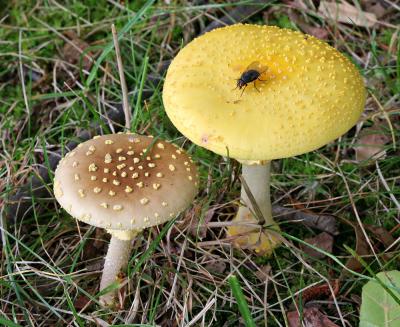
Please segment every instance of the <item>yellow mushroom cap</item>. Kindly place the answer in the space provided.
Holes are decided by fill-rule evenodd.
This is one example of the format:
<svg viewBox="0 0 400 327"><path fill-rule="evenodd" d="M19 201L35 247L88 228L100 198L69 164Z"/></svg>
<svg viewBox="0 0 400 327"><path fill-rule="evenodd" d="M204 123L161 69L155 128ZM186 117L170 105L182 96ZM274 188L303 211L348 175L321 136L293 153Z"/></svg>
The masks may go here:
<svg viewBox="0 0 400 327"><path fill-rule="evenodd" d="M314 37L290 30L269 26L247 25L238 24L208 32L192 41L180 51L171 64L168 70L163 92L163 99L166 112L173 123L185 136L195 143L219 154L243 160L269 160L293 156L316 149L335 139L350 129L357 121L364 108L366 95L363 80L355 66L344 56L326 43ZM261 74L255 86L250 82L241 96L242 90L235 89L238 80L248 68L256 67Z"/></svg>
<svg viewBox="0 0 400 327"><path fill-rule="evenodd" d="M162 223L173 218L190 204L197 193L198 176L196 167L190 157L180 148L175 145L155 138L133 134L114 134L112 135L99 136L80 144L77 148L67 154L60 162L55 172L54 185L54 193L57 200L66 211L74 217L92 225L116 231L121 230L138 230Z"/></svg>

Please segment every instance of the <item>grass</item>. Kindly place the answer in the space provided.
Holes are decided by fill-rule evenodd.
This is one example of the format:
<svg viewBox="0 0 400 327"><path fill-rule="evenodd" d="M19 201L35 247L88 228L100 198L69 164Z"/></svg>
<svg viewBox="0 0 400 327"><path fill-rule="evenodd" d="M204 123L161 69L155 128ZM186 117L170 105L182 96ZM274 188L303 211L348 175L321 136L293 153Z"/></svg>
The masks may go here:
<svg viewBox="0 0 400 327"><path fill-rule="evenodd" d="M273 163L272 192L275 202L290 207L304 207L315 212L337 216L340 233L335 239L333 253L322 259L310 258L299 246L305 239L314 236L319 232L298 224L283 224L283 230L288 241L269 258L256 257L245 251L234 249L225 238L224 226L234 215L239 194L238 163L224 159L190 143L172 125L164 112L161 95L163 82L153 79L163 62L170 59L206 25L241 3L206 2L202 4L180 1L168 6L162 1L134 1L130 4L101 0L83 1L14 1L3 5L0 21L0 155L2 234L0 274L0 324L7 326L128 326L237 326L244 323L227 278L232 272L236 275L256 326L283 326L287 325L286 312L305 306L297 297L311 287L339 278L351 253L345 248L356 249L355 232L343 219L357 223L357 215L361 221L392 231L393 237L398 238L399 209L396 203L400 193L399 125L400 57L399 30L390 26L396 25L400 15L398 7L389 8L383 20L389 27L380 24L368 29L325 20L310 7L306 13L276 2L251 18L247 22L299 29L301 24L327 31L327 41L344 53L358 66L365 79L369 93L366 109L358 126L336 141L318 150L296 157L277 161ZM48 155L75 139L78 131L90 129L93 123L101 124L103 134L123 127L101 122L107 108L123 100L112 43L111 26L113 22L120 34L120 44L133 114L132 129L140 133L156 135L184 146L199 164L201 175L201 191L192 208L178 217L175 223L146 231L135 243L121 298L121 309L115 311L98 307L98 282L108 237L104 232L75 221L60 209L52 196L29 198L33 211L15 223L5 220L4 204L14 192L34 174L37 166L49 167ZM337 324L357 325L361 287L380 270L399 269L399 244L389 247L390 257L384 256L385 248L368 234L375 247L375 255L369 256L368 267L358 273L347 272L337 293L313 300ZM385 124L382 132L392 140L385 145L387 156L376 163L355 161L354 149L360 129L375 125L379 121ZM72 39L64 33L71 30L90 46L84 50L96 56L96 63L87 69L83 55L66 55L65 47ZM293 20L290 15L295 11L302 20Z"/></svg>

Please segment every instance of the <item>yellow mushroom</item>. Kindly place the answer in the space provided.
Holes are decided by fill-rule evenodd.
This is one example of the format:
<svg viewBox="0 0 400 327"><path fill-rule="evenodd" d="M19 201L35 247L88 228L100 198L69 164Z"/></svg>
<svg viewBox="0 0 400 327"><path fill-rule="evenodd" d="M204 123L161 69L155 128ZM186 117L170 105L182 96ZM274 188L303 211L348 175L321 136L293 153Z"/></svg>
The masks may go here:
<svg viewBox="0 0 400 327"><path fill-rule="evenodd" d="M347 131L357 122L364 107L366 95L363 80L355 66L343 55L323 41L296 31L267 26L237 24L207 33L192 41L179 52L168 69L163 92L163 99L166 112L175 126L194 143L218 154L237 159L243 164L243 176L262 213L266 225L279 230L272 218L269 190L270 160L294 156L314 150L332 141ZM228 229L228 235L234 237L236 245L249 247L261 254L269 253L279 241L278 234L237 224ZM234 222L257 223L253 215L254 210L245 191L242 186L241 198L243 203ZM254 231L253 235L249 235L249 231Z"/></svg>

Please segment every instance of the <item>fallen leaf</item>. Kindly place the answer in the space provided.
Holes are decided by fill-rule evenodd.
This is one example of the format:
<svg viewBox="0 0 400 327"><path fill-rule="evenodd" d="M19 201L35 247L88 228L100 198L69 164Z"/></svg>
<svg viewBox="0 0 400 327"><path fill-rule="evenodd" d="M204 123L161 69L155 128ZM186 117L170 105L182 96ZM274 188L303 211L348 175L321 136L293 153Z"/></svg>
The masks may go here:
<svg viewBox="0 0 400 327"><path fill-rule="evenodd" d="M379 158L385 158L386 152L383 146L391 140L389 136L385 135L379 127L374 126L372 127L366 128L360 132L359 138L356 146L354 147L356 155L356 161L376 160Z"/></svg>
<svg viewBox="0 0 400 327"><path fill-rule="evenodd" d="M334 323L324 314L320 312L318 308L314 307L307 307L303 309L303 325L301 324L300 319L300 313L297 311L292 311L287 313L287 317L288 321L290 327L299 327L303 326L310 327L340 327Z"/></svg>
<svg viewBox="0 0 400 327"><path fill-rule="evenodd" d="M321 285L317 285L306 289L301 293L302 301L304 303L306 303L310 301L319 299L324 298L330 298L332 297L332 293L330 287L331 286L333 290L335 296L338 294L339 290L340 283L338 279L331 281L329 286L327 283Z"/></svg>
<svg viewBox="0 0 400 327"><path fill-rule="evenodd" d="M393 236L385 229L383 227L375 226L367 224L364 224L365 228L374 234L374 235L385 247L386 248L390 246L395 240Z"/></svg>
<svg viewBox="0 0 400 327"><path fill-rule="evenodd" d="M271 270L271 266L268 264L269 265L264 265L257 269L256 273L255 271L255 276L262 282L264 282L269 278Z"/></svg>
<svg viewBox="0 0 400 327"><path fill-rule="evenodd" d="M371 252L370 248L361 229L360 230L359 226L349 221L345 221L353 227L356 237L356 248L355 252L360 256L362 256L370 254ZM363 267L361 263L355 258L351 256L346 263L346 267L351 270L356 271L361 271ZM347 271L343 269L342 274L342 275L347 273Z"/></svg>
<svg viewBox="0 0 400 327"><path fill-rule="evenodd" d="M90 301L90 300L87 296L83 295L81 295L77 297L74 302L74 308L78 310L81 310L87 306Z"/></svg>
<svg viewBox="0 0 400 327"><path fill-rule="evenodd" d="M221 274L225 271L226 267L226 263L222 261L215 260L205 265L205 269L210 272L214 273L218 273Z"/></svg>
<svg viewBox="0 0 400 327"><path fill-rule="evenodd" d="M369 0L371 1L366 1L365 4L366 11L375 14L378 19L384 16L388 13L389 13L391 9L395 9L388 3L384 3L383 1L373 1Z"/></svg>
<svg viewBox="0 0 400 327"><path fill-rule="evenodd" d="M344 219L341 220L353 227L356 237L356 248L355 252L360 256L364 256L369 255L372 253L371 249L365 238L364 234L361 229L358 225L354 223ZM392 235L386 230L382 227L379 227L367 224L363 224L364 228L370 232L373 233L376 239L385 246L385 248L389 246L395 241ZM363 268L362 264L355 258L353 257L346 262L346 268L356 271L361 271ZM342 271L342 277L348 273L344 268ZM386 253L386 258L392 257ZM369 258L364 258L365 261L369 261ZM377 245L373 244L374 248Z"/></svg>
<svg viewBox="0 0 400 327"><path fill-rule="evenodd" d="M319 14L326 18L343 23L364 27L371 27L375 25L377 21L376 15L368 12L364 12L358 8L346 2L342 1L340 3L324 1L321 1L318 11Z"/></svg>
<svg viewBox="0 0 400 327"><path fill-rule="evenodd" d="M79 65L82 59L82 65L83 69L88 70L92 67L92 61L88 57L93 58L93 53L89 51L84 50L89 47L88 43L80 39L76 33L71 31L69 31L64 33L71 41L64 44L63 51L63 56L66 61L70 63L75 65Z"/></svg>
<svg viewBox="0 0 400 327"><path fill-rule="evenodd" d="M318 39L322 39L324 40L328 39L329 34L327 30L325 28L317 27L310 26L309 22L305 21L304 17L296 12L292 10L290 10L288 15L291 20L292 21L297 25L298 25L303 32L310 35L317 37Z"/></svg>
<svg viewBox="0 0 400 327"><path fill-rule="evenodd" d="M282 223L289 222L300 223L308 227L316 229L327 232L333 235L338 235L339 233L337 224L337 220L334 216L321 214L316 213L297 205L293 208L275 205L272 207L273 215L275 220Z"/></svg>
<svg viewBox="0 0 400 327"><path fill-rule="evenodd" d="M305 242L323 250L326 252L331 253L332 251L333 244L334 238L329 234L325 232L323 232L312 238L308 238L304 240ZM309 255L314 258L320 259L325 257L325 254L322 253L310 247L305 245L301 245L302 250Z"/></svg>

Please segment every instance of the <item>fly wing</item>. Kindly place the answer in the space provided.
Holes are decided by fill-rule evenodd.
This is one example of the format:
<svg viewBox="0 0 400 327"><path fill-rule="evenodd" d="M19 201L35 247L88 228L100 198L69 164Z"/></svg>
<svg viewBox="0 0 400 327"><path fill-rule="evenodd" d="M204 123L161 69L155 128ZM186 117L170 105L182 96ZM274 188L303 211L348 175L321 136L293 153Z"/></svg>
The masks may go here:
<svg viewBox="0 0 400 327"><path fill-rule="evenodd" d="M259 72L261 74L267 71L268 67L266 65L262 65L260 62L256 61L254 61L245 69L248 70L255 70Z"/></svg>

